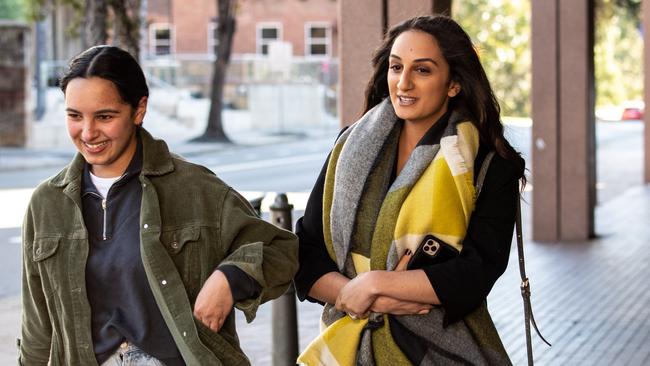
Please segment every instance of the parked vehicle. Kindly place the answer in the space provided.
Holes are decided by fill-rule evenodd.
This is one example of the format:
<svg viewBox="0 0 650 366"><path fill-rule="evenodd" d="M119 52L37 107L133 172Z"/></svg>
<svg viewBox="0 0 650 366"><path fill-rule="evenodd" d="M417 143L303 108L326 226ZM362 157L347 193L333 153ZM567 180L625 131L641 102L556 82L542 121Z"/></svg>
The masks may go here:
<svg viewBox="0 0 650 366"><path fill-rule="evenodd" d="M644 101L631 101L623 104L623 110L621 116L621 121L628 120L642 120L644 116Z"/></svg>

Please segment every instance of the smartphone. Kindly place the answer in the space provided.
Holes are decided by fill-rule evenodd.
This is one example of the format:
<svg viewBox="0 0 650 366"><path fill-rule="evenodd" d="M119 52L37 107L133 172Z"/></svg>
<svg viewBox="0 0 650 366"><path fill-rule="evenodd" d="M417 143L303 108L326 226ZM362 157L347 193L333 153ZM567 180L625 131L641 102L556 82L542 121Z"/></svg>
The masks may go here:
<svg viewBox="0 0 650 366"><path fill-rule="evenodd" d="M420 269L424 267L437 264L442 263L459 255L459 251L457 249L438 238L432 235L426 235L422 240L412 257L407 264L407 269Z"/></svg>

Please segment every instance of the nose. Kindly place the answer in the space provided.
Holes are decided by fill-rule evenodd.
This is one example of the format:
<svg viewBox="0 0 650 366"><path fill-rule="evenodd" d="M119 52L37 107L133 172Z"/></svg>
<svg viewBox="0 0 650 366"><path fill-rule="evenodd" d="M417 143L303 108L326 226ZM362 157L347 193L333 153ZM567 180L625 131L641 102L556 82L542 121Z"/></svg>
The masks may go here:
<svg viewBox="0 0 650 366"><path fill-rule="evenodd" d="M398 89L404 91L409 90L412 88L412 84L410 76L410 72L406 70L402 70L404 71L400 74L399 79L397 86Z"/></svg>
<svg viewBox="0 0 650 366"><path fill-rule="evenodd" d="M96 125L94 119L92 118L87 118L83 120L82 134L81 136L84 141L89 142L93 141L98 135L98 130L96 129Z"/></svg>

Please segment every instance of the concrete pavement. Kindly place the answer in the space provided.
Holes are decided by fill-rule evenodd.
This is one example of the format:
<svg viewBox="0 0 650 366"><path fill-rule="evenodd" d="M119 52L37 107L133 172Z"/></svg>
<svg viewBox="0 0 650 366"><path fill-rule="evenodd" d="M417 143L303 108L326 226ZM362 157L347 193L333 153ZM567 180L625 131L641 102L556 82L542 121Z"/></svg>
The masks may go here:
<svg viewBox="0 0 650 366"><path fill-rule="evenodd" d="M526 245L526 258L533 296L532 301L537 321L543 334L554 346L549 348L534 334L536 364L544 365L646 365L650 363L650 311L647 306L650 299L650 283L646 280L650 274L650 252L646 249L650 241L650 186L636 186L598 207L596 213L596 231L599 237L591 241L542 244L528 241ZM525 346L522 303L518 287L519 282L516 253L512 252L508 271L497 284L488 299L489 306L501 335L515 365L525 364Z"/></svg>

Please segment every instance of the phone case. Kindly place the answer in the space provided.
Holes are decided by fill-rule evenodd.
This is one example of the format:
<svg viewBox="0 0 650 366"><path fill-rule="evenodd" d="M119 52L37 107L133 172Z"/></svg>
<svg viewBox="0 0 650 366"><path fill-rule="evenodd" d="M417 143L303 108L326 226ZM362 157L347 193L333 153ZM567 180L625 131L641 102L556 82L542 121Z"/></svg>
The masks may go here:
<svg viewBox="0 0 650 366"><path fill-rule="evenodd" d="M459 255L459 251L455 248L436 237L432 235L426 235L407 264L407 269L420 269L424 267L437 264L442 263Z"/></svg>

